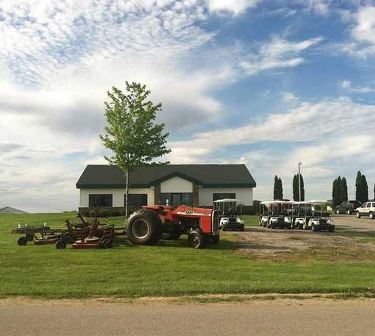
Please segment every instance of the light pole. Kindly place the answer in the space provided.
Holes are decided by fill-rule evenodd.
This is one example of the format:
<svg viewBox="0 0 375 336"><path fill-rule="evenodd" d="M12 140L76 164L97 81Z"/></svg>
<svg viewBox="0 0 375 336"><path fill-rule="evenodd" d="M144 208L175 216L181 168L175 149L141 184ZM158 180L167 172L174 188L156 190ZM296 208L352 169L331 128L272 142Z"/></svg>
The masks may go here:
<svg viewBox="0 0 375 336"><path fill-rule="evenodd" d="M299 162L298 165L298 182L299 198L300 203L301 201L301 168L302 162Z"/></svg>

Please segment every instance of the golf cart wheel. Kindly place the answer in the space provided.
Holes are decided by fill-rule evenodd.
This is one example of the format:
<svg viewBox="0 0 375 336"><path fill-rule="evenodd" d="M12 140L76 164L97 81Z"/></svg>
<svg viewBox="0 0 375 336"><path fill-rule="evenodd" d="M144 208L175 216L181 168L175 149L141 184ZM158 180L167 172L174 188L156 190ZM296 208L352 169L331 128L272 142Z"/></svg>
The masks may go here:
<svg viewBox="0 0 375 336"><path fill-rule="evenodd" d="M130 218L128 223L127 230L127 236L129 241L134 244L147 245L153 245L157 243L160 239L162 234L162 224L160 219L157 214L150 210L145 209L141 209L133 214Z"/></svg>
<svg viewBox="0 0 375 336"><path fill-rule="evenodd" d="M27 237L23 236L23 237L18 238L17 243L19 246L24 246L26 245L28 241Z"/></svg>
<svg viewBox="0 0 375 336"><path fill-rule="evenodd" d="M369 213L369 218L372 219L374 219L374 213L372 212Z"/></svg>
<svg viewBox="0 0 375 336"><path fill-rule="evenodd" d="M311 229L313 232L317 232L318 230L318 228L313 224L312 223Z"/></svg>
<svg viewBox="0 0 375 336"><path fill-rule="evenodd" d="M351 215L351 210L349 208L347 211L347 215Z"/></svg>
<svg viewBox="0 0 375 336"><path fill-rule="evenodd" d="M205 240L203 234L199 231L201 230L194 230L189 234L188 239L189 243L193 248L197 249L201 249L205 247Z"/></svg>
<svg viewBox="0 0 375 336"><path fill-rule="evenodd" d="M56 240L55 247L58 249L66 249L66 247L67 243L66 243L65 239L61 239L57 241Z"/></svg>
<svg viewBox="0 0 375 336"><path fill-rule="evenodd" d="M356 213L356 218L360 218L361 216L358 210Z"/></svg>
<svg viewBox="0 0 375 336"><path fill-rule="evenodd" d="M28 242L29 241L33 241L34 237L34 235L29 233L30 234L26 234L26 236L25 236Z"/></svg>

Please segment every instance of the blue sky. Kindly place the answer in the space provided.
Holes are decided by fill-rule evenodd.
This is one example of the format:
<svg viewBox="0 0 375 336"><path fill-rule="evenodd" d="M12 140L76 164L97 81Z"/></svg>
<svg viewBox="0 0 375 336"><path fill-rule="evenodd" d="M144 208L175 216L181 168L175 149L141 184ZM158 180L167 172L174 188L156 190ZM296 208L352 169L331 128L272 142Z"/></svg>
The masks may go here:
<svg viewBox="0 0 375 336"><path fill-rule="evenodd" d="M164 122L170 134L169 142L172 152L168 159L173 163L246 163L258 184L255 194L256 199L272 198L273 176L278 173L283 179L285 197L291 197L291 181L300 160L303 164L307 199L330 199L332 180L339 175L348 177L350 197L354 196L355 171L360 170L367 176L371 198L375 176L375 1L303 0L226 0L173 0L125 1L114 0L88 1L0 1L0 115L0 205L9 205L36 211L50 211L77 208L78 194L74 184L87 163L104 163L104 150L99 138L104 126L104 102L107 90L113 85L123 88L125 80L145 83L152 91L152 99L163 104L164 108L158 119Z"/></svg>

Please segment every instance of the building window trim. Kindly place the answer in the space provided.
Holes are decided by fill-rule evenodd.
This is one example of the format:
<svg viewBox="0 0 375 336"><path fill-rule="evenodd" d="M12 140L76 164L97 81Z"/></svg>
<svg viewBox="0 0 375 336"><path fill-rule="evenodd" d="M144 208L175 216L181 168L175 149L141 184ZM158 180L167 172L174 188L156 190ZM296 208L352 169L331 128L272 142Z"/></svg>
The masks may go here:
<svg viewBox="0 0 375 336"><path fill-rule="evenodd" d="M113 205L113 194L89 194L89 207L93 208L106 207L112 207Z"/></svg>
<svg viewBox="0 0 375 336"><path fill-rule="evenodd" d="M148 195L147 193L137 194L131 193L127 195L129 196L128 200L128 206L130 206L139 207L148 205ZM126 199L126 194L124 194L124 207L126 203L125 201Z"/></svg>

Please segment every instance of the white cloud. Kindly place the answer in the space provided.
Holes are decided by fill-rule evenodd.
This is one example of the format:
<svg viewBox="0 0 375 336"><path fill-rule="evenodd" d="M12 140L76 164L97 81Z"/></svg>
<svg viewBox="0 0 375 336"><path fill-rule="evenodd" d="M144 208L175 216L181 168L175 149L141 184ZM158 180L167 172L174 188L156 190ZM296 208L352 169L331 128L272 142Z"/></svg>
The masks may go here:
<svg viewBox="0 0 375 336"><path fill-rule="evenodd" d="M375 45L375 7L367 6L369 7L364 7L360 8L357 14L357 23L353 29L352 32L353 37L358 41L365 42Z"/></svg>
<svg viewBox="0 0 375 336"><path fill-rule="evenodd" d="M330 3L333 1L327 0L308 0L308 7L311 11L320 15L325 16L329 14L330 10Z"/></svg>
<svg viewBox="0 0 375 336"><path fill-rule="evenodd" d="M285 102L289 103L292 102L296 102L298 99L294 93L290 92L283 92L282 94L282 98Z"/></svg>
<svg viewBox="0 0 375 336"><path fill-rule="evenodd" d="M321 42L322 38L317 38L296 42L287 40L278 36L275 37L269 42L261 46L256 53L250 54L245 61L241 62L241 66L244 70L249 75L268 70L288 68L295 67L301 64L305 61L301 54L304 51L316 45Z"/></svg>
<svg viewBox="0 0 375 336"><path fill-rule="evenodd" d="M375 87L369 86L357 86L353 87L351 81L347 80L345 80L340 83L341 87L351 92L355 93L364 94L371 93L375 93Z"/></svg>
<svg viewBox="0 0 375 336"><path fill-rule="evenodd" d="M208 2L208 7L210 12L221 12L230 13L234 15L238 15L243 13L249 8L255 7L262 1L260 0L207 0Z"/></svg>
<svg viewBox="0 0 375 336"><path fill-rule="evenodd" d="M250 123L240 127L223 129L196 134L189 140L174 142L171 157L171 162L215 162L227 159L227 153L236 152L236 146L245 145L264 144L265 149L259 149L247 150L244 155L243 148L237 158L233 157L232 162L246 162L257 180L263 187L262 191L257 189L257 197L264 198L270 197L271 186L266 192L267 181L272 181L273 174L290 177L295 173L297 161L302 161L304 175L311 187L309 197L330 197L330 183L326 180L340 174L354 173L358 169L365 170L370 178L369 184L375 176L375 169L371 168L373 156L369 154L375 146L375 136L372 128L375 123L375 106L355 103L346 97L332 100L325 100L313 103L305 102L285 113L274 114L261 121ZM289 144L284 148L280 144ZM272 146L275 142L280 146ZM314 184L320 188L313 188Z"/></svg>
<svg viewBox="0 0 375 336"><path fill-rule="evenodd" d="M375 6L362 6L364 7L359 7L358 11L354 13L346 14L345 19L348 21L352 21L353 23L351 31L351 40L345 43L340 44L334 46L334 48L351 55L357 57L364 58L364 59L375 54Z"/></svg>

